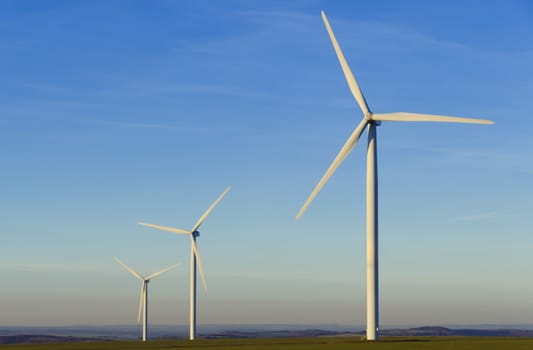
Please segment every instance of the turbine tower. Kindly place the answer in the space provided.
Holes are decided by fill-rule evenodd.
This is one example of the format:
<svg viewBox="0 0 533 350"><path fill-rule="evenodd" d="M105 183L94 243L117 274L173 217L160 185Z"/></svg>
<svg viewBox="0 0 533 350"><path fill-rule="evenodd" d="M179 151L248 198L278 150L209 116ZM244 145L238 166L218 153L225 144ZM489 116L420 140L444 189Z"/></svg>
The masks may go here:
<svg viewBox="0 0 533 350"><path fill-rule="evenodd" d="M485 124L493 124L493 121L486 120L456 117L402 112L379 114L372 113L357 82L346 61L324 12L322 11L321 15L352 94L363 113L363 118L343 146L298 213L296 219L301 217L320 190L356 145L363 131L368 127L367 158L367 197L366 201L367 207L366 219L367 223L367 242L366 246L367 262L367 325L366 334L367 340L375 340L379 339L378 290L378 207L377 194L378 190L377 171L377 127L383 121L426 122L443 122Z"/></svg>
<svg viewBox="0 0 533 350"><path fill-rule="evenodd" d="M141 281L141 289L137 323L140 323L142 313L143 317L142 334L142 341L146 341L147 339L148 308L148 303L147 294L148 284L150 280L165 272L166 272L180 265L180 263L170 266L152 274L145 278L123 262L115 256L114 259L127 271L135 277Z"/></svg>
<svg viewBox="0 0 533 350"><path fill-rule="evenodd" d="M137 223L141 225L178 234L185 234L190 236L191 240L191 253L190 276L190 340L194 340L197 334L196 327L196 281L196 269L198 264L198 266L204 289L207 290L207 286L203 269L200 258L199 252L196 241L200 234L198 230L201 225L215 207L218 204L231 188L230 185L211 205L198 220L190 231L182 229L139 222Z"/></svg>

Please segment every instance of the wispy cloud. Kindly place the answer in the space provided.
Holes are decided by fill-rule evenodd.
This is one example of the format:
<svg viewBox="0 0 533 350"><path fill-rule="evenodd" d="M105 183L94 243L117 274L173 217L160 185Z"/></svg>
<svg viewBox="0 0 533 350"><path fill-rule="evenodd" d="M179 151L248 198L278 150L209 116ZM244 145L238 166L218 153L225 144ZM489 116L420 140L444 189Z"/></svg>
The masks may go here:
<svg viewBox="0 0 533 350"><path fill-rule="evenodd" d="M181 39L175 42L175 46L171 48L172 52L180 55L201 56L227 56L236 55L245 58L249 58L250 53L255 52L263 55L269 52L268 47L273 45L278 46L284 42L291 39L291 37L283 34L291 33L292 36L297 32L308 34L314 30L319 30L321 29L313 24L318 23L320 17L304 13L288 11L270 11L239 11L233 12L234 20L242 22L242 27L248 29L245 31L235 32L229 35L223 36L213 40L200 42L187 39ZM313 35L307 35L304 37L300 37L299 40L313 41ZM262 63L255 60L250 60L249 63L255 65ZM241 56L244 51L248 55Z"/></svg>
<svg viewBox="0 0 533 350"><path fill-rule="evenodd" d="M482 221L506 219L523 217L525 216L529 216L529 211L521 209L516 209L513 211L492 211L460 216L451 219L450 221L457 222L467 222Z"/></svg>
<svg viewBox="0 0 533 350"><path fill-rule="evenodd" d="M28 81L16 80L14 81L9 81L8 83L13 86L17 88L23 89L29 91L36 91L40 93L61 94L72 94L72 87L62 86L56 83L48 82L32 81Z"/></svg>
<svg viewBox="0 0 533 350"><path fill-rule="evenodd" d="M65 96L81 96L84 98L95 96L130 98L152 96L164 96L168 95L175 96L186 94L213 95L270 99L276 97L271 93L267 93L256 91L243 87L227 84L214 84L170 82L165 82L154 80L139 80L125 79L111 75L102 75L100 78L105 81L113 80L112 87L92 86L79 87L65 86L52 83L48 83L29 81L12 81L8 83L14 87L41 94L46 94L46 99L50 99L50 96L58 96L62 98Z"/></svg>
<svg viewBox="0 0 533 350"><path fill-rule="evenodd" d="M238 131L238 128L226 127L223 128L219 126L214 131L212 126L207 125L203 126L179 126L170 124L158 123L151 123L133 122L113 120L95 119L86 118L82 119L78 120L88 123L120 128L142 129L158 131L166 131L193 134L202 133L211 133L216 131L217 133L226 132L234 132Z"/></svg>
<svg viewBox="0 0 533 350"><path fill-rule="evenodd" d="M186 93L206 95L204 94L224 95L242 97L260 97L267 98L271 95L249 90L242 87L227 85L188 83L170 83L158 82L140 81L138 82L131 82L125 88L124 93L131 95L132 91L145 95L146 91L150 91L150 94L167 94L176 95Z"/></svg>
<svg viewBox="0 0 533 350"><path fill-rule="evenodd" d="M56 264L4 264L0 266L0 271L13 272L33 272L40 273L67 272L90 273L104 273L109 272L109 268L107 266L89 265Z"/></svg>
<svg viewBox="0 0 533 350"><path fill-rule="evenodd" d="M474 214L464 216L460 216L453 219L451 220L454 221L458 222L475 221L482 221L494 219L498 218L500 213L493 211L494 212L489 212Z"/></svg>
<svg viewBox="0 0 533 350"><path fill-rule="evenodd" d="M171 131L189 132L194 131L192 132L200 131L199 128L194 128L180 127L173 125L168 124L150 123L131 122L111 120L91 119L90 122L98 124L106 125L116 127L130 128L151 129ZM89 119L84 119L84 121L89 121Z"/></svg>
<svg viewBox="0 0 533 350"><path fill-rule="evenodd" d="M467 150L449 149L447 150L441 150L442 154L447 154L455 159L462 158L468 160L479 160L483 161L487 164L489 163L496 167L507 168L511 167L515 171L523 172L523 171L531 173L531 171L527 170L533 162L533 155L529 153L525 153L518 150L514 152L493 150Z"/></svg>
<svg viewBox="0 0 533 350"><path fill-rule="evenodd" d="M469 149L464 147L458 148L452 145L449 147L435 147L424 145L423 152L431 153L449 157L454 159L481 160L494 164L498 164L502 166L529 167L533 162L533 154L517 149L511 150L474 148ZM395 149L420 151L420 145L401 139L396 139L393 141L386 140L382 143L387 147ZM532 174L533 170L526 170L528 174ZM483 145L487 143L480 140L479 144Z"/></svg>

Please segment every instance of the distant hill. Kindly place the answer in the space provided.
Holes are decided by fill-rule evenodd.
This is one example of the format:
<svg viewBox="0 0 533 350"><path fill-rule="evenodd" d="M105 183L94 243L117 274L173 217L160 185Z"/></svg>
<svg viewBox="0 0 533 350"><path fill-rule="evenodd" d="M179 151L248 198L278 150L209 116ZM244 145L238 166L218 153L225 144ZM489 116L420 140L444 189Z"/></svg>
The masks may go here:
<svg viewBox="0 0 533 350"><path fill-rule="evenodd" d="M336 336L346 334L350 334L348 333L340 332L316 329L308 329L306 330L273 330L263 331L259 330L255 331L249 331L229 330L205 335L203 338L213 339L218 338L273 338L296 337L308 337L331 336Z"/></svg>
<svg viewBox="0 0 533 350"><path fill-rule="evenodd" d="M511 337L533 337L533 330L509 329L452 329L444 327L435 327L428 326L424 327L420 327L407 329L392 329L384 330L380 333L385 336L458 336L488 336Z"/></svg>
<svg viewBox="0 0 533 350"><path fill-rule="evenodd" d="M94 327L84 333L92 335L80 335L83 327L78 327L74 329L66 327L54 329L53 334L16 334L16 328L11 328L7 335L0 335L0 343L1 344L57 343L124 340L138 338L138 328L130 330L123 327L115 328L111 327L103 328L100 332ZM365 336L364 329L357 332L350 332L343 330L336 331L332 330L317 329L293 328L281 326L277 329L270 325L264 328L259 327L249 328L245 326L240 330L236 325L224 330L213 330L198 334L200 338L208 339L255 338L277 338L300 337L320 337ZM447 336L526 337L533 337L533 329L462 329L431 326L403 329L387 329L381 330L380 334L384 336L411 336L415 337L426 336ZM168 330L167 325L158 332L154 332L152 339L168 339L187 338L184 334L178 335ZM0 334L3 333L0 327Z"/></svg>
<svg viewBox="0 0 533 350"><path fill-rule="evenodd" d="M507 329L487 329L483 330L477 329L451 329L444 327L425 326L421 327L405 329L386 329L379 332L383 336L487 336L510 337L533 337L533 330ZM331 331L316 329L305 329L301 330L273 330L263 331L259 330L251 331L245 331L231 330L209 334L204 336L204 338L257 338L292 337L307 337L330 336L364 336L366 332L363 330L356 332Z"/></svg>
<svg viewBox="0 0 533 350"><path fill-rule="evenodd" d="M29 335L23 334L21 335L8 335L0 336L0 344L26 344L49 343L62 343L85 342L103 341L107 339L100 338L84 337L63 336L45 335Z"/></svg>

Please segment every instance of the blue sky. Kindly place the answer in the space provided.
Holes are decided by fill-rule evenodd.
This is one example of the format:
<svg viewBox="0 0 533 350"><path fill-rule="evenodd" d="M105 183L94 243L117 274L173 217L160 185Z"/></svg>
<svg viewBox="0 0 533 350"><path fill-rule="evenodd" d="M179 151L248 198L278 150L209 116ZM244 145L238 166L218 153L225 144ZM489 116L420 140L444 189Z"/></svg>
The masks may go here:
<svg viewBox="0 0 533 350"><path fill-rule="evenodd" d="M0 178L2 186L0 325L128 324L135 321L139 285L111 259L116 255L145 275L181 260L182 266L150 283L151 323L188 324L189 239L139 226L139 220L188 229L228 184L234 187L201 228L199 244L210 290L199 292L199 323L336 323L365 327L365 149L363 141L349 156L298 223L293 217L362 116L347 86L319 14L324 9L373 112L407 111L493 119L496 125L385 123L379 128L381 323L387 325L464 324L530 324L533 314L532 247L533 124L531 120L533 83L533 6L527 1L358 2L324 1L3 1L0 6Z"/></svg>

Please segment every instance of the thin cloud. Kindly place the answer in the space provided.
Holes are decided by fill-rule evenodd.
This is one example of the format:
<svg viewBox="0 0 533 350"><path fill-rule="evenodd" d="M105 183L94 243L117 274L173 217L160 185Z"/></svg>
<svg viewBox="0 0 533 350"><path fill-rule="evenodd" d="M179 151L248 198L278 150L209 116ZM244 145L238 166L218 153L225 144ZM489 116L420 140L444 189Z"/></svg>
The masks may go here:
<svg viewBox="0 0 533 350"><path fill-rule="evenodd" d="M453 146L447 147L434 147L424 145L424 152L438 154L442 156L447 156L454 159L481 160L495 164L500 164L518 166L528 165L533 163L533 155L529 153L525 153L518 150L510 151L504 151L492 149L487 150L483 149L475 149L457 148ZM383 144L390 148L406 150L414 150L419 151L420 146L403 140L397 140L391 141L385 140ZM533 170L527 170L527 174L533 174Z"/></svg>
<svg viewBox="0 0 533 350"><path fill-rule="evenodd" d="M89 120L95 123L100 124L117 127L126 128L132 128L151 129L171 131L190 132L196 132L201 131L201 128L192 128L180 127L168 124L149 123L129 122L109 120ZM88 119L83 120L88 122Z"/></svg>
<svg viewBox="0 0 533 350"><path fill-rule="evenodd" d="M484 212L486 213L481 213L464 216L457 217L453 219L452 220L452 221L459 222L480 221L490 220L495 219L499 217L499 213L497 212Z"/></svg>
<svg viewBox="0 0 533 350"><path fill-rule="evenodd" d="M485 160L486 162L490 162L501 167L507 167L511 166L522 171L525 166L533 163L533 155L526 153L522 153L518 151L512 152L493 151L477 150L464 150L450 149L446 150L442 149L441 153L447 153L455 158L461 157L465 159L476 159Z"/></svg>
<svg viewBox="0 0 533 350"><path fill-rule="evenodd" d="M50 264L9 264L0 266L0 271L19 272L33 272L40 273L47 272L45 273L58 272L79 272L102 273L109 272L109 267L93 265Z"/></svg>
<svg viewBox="0 0 533 350"><path fill-rule="evenodd" d="M307 33L306 37L300 39L313 40L313 36L308 35L310 30L316 30L314 24L319 17L305 13L291 12L261 11L237 11L235 13L249 30L208 42L204 41L200 43L184 39L177 41L175 46L171 48L171 51L180 55L203 56L226 56L245 51L247 52L254 51L257 47L261 47L260 53L265 51L267 44L273 42L273 45L278 45L280 40L287 40L286 36L279 36L280 31L285 33L289 27L291 32L298 31ZM253 64L257 65L260 62L254 61ZM272 41L269 39L277 39Z"/></svg>
<svg viewBox="0 0 533 350"><path fill-rule="evenodd" d="M346 109L353 108L353 103L349 100L332 96L325 97L323 96L316 97L312 96L295 94L289 95L272 91L263 90L261 91L256 88L241 87L234 85L191 83L174 83L154 81L138 80L125 83L124 86L97 91L96 94L102 95L108 97L130 98L133 96L146 97L148 90L151 96L155 96L175 99L176 96L190 95L209 96L224 96L234 98L259 100L271 103L307 106L327 106Z"/></svg>
<svg viewBox="0 0 533 350"><path fill-rule="evenodd" d="M474 214L462 216L455 217L450 221L457 222L466 222L483 221L492 220L513 219L523 217L528 217L530 213L526 212L522 209L518 209L512 212L498 211L493 211Z"/></svg>
<svg viewBox="0 0 533 350"><path fill-rule="evenodd" d="M142 81L144 82L132 83L128 89L142 91L150 90L152 94L155 92L175 95L179 93L207 94L236 96L241 97L269 97L270 95L254 92L247 89L229 85L206 84L202 84L164 83L151 82Z"/></svg>
<svg viewBox="0 0 533 350"><path fill-rule="evenodd" d="M151 123L135 122L112 120L82 118L77 119L85 123L98 124L111 127L133 129L141 129L157 131L175 132L182 133L191 134L214 133L212 132L221 133L231 133L238 132L239 128L221 127L214 128L210 126L200 126L196 127L192 126L182 126L160 123Z"/></svg>

